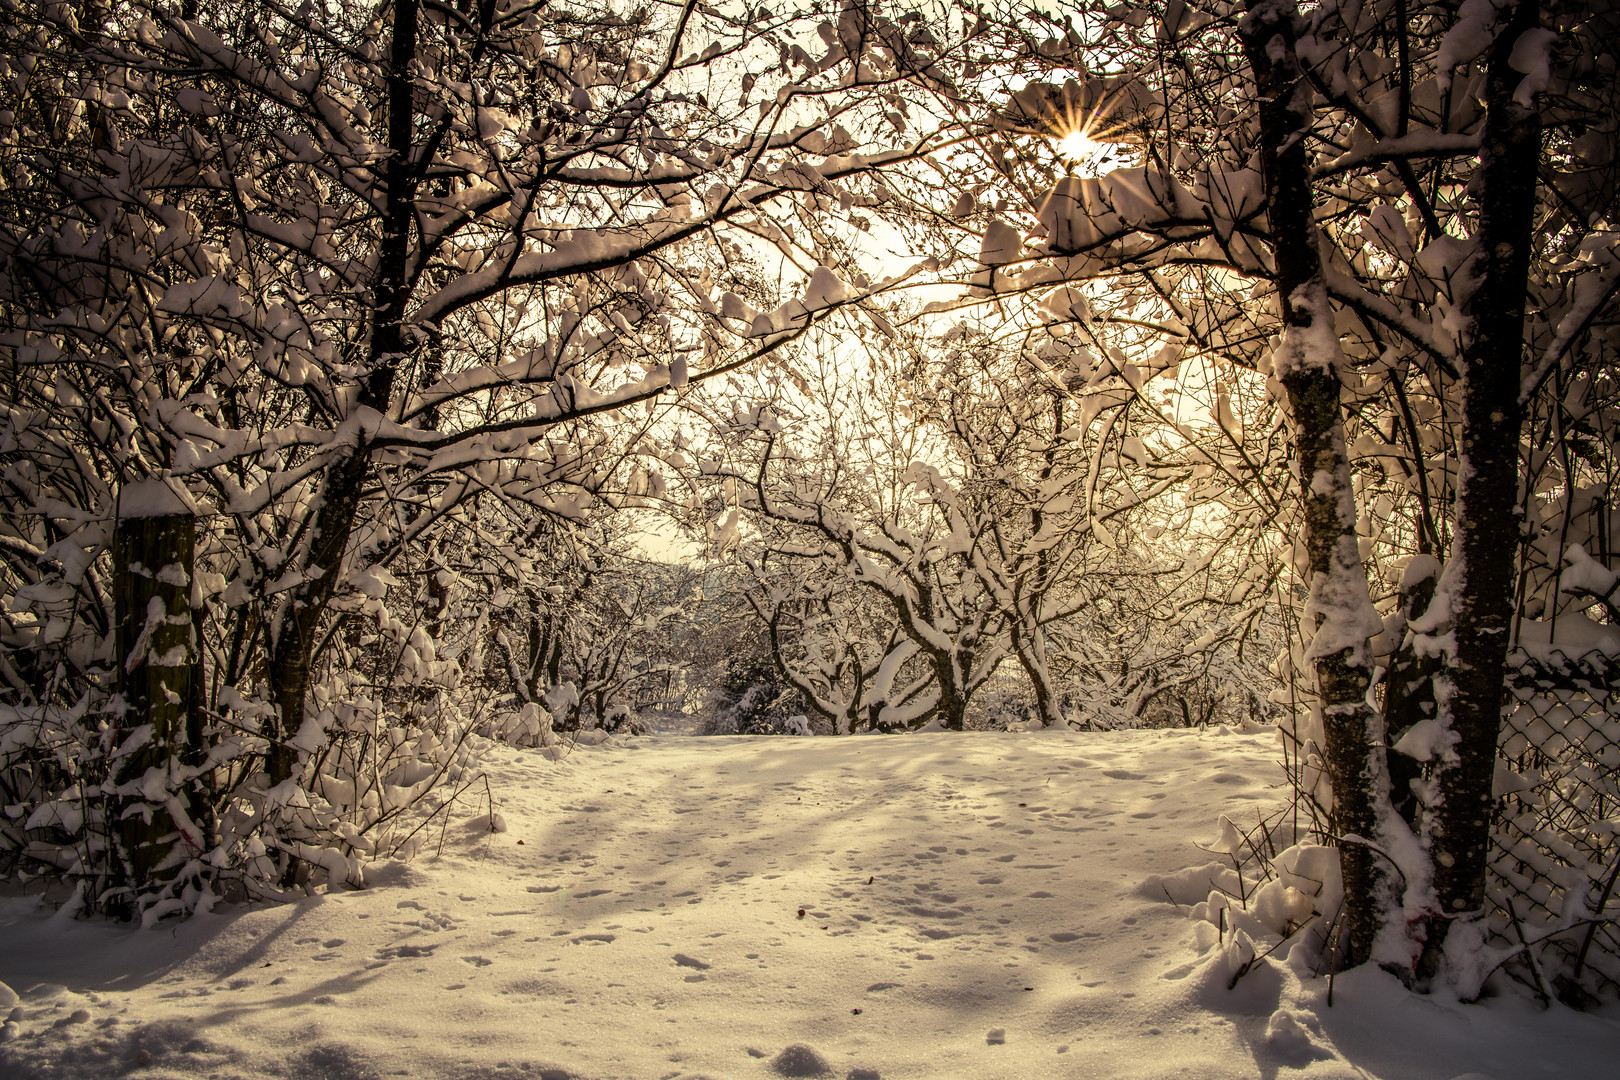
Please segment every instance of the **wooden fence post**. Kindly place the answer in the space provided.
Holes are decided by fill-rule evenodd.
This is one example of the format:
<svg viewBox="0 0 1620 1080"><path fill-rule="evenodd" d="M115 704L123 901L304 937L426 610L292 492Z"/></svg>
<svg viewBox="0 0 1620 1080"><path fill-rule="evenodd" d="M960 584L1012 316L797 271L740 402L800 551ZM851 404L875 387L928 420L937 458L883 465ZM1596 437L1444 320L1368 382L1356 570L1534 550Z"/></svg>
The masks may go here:
<svg viewBox="0 0 1620 1080"><path fill-rule="evenodd" d="M148 733L114 770L112 779L121 784L146 781L141 792L127 794L113 802L120 815L112 831L120 845L118 872L124 883L139 893L167 853L176 830L184 828L165 805L168 796L185 799L172 782L175 766L193 755L179 750L195 726L192 720L197 649L190 601L196 542L195 513L161 480L145 480L125 485L120 493L113 549L116 630L117 684L124 708L119 739L122 747Z"/></svg>

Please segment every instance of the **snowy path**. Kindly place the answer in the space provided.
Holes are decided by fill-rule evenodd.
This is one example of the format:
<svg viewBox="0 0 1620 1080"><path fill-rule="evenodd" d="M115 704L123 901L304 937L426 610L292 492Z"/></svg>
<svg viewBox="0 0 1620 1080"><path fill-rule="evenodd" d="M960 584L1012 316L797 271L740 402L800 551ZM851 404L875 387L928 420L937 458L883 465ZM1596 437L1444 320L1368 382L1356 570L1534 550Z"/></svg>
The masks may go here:
<svg viewBox="0 0 1620 1080"><path fill-rule="evenodd" d="M383 872L377 887L318 896L296 905L221 912L147 934L101 924L49 922L29 900L0 906L0 979L24 993L16 1039L0 1047L0 1077L124 1076L374 1080L381 1077L681 1080L816 1075L857 1078L1244 1077L1519 1078L1612 1075L1597 1066L1620 1050L1620 1023L1558 1011L1543 1015L1513 995L1482 1009L1409 998L1380 972L1340 979L1334 1008L1285 966L1256 972L1228 994L1223 974L1194 954L1186 912L1137 888L1146 876L1208 861L1189 839L1213 837L1218 812L1246 821L1279 802L1271 738L1228 734L986 735L845 739L644 739L629 747L581 749L560 765L529 752L492 751L490 778L510 831L492 835L452 823L441 856ZM1267 1019L1281 1005L1294 1011L1309 1039L1267 1038Z"/></svg>

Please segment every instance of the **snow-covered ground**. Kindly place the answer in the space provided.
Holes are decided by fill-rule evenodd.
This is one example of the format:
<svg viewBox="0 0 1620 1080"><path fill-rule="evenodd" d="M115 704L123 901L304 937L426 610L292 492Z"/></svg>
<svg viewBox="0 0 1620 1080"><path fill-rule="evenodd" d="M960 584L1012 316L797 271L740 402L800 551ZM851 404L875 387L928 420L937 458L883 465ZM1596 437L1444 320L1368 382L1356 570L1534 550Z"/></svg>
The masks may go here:
<svg viewBox="0 0 1620 1080"><path fill-rule="evenodd" d="M1210 859L1191 839L1214 839L1219 813L1247 821L1281 802L1270 735L1160 732L1103 734L948 734L832 739L654 737L579 750L556 764L534 752L494 749L487 762L505 832L490 834L470 807L446 830L440 854L377 869L372 888L328 892L291 905L226 908L150 931L54 918L31 897L0 904L0 980L20 992L0 1054L5 1080L125 1076L371 1080L384 1077L684 1080L824 1075L845 1078L1191 1077L1598 1078L1616 1075L1620 1030L1615 1008L1593 1016L1539 1008L1511 982L1483 1006L1411 996L1378 970L1339 977L1328 1008L1325 981L1266 960L1230 990L1219 948L1198 955L1189 913L1144 881Z"/></svg>

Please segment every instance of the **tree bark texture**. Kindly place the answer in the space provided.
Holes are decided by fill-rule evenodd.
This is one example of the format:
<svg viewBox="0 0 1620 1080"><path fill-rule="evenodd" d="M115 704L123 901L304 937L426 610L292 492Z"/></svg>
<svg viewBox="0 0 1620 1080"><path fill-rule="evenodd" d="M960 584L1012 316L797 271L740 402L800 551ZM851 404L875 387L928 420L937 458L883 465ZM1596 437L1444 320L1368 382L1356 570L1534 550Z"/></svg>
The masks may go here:
<svg viewBox="0 0 1620 1080"><path fill-rule="evenodd" d="M1415 638L1404 634L1404 639L1391 657L1384 678L1383 711L1388 748L1386 756L1391 779L1391 797L1393 806L1409 824L1415 825L1417 812L1413 782L1423 777L1422 763L1393 749L1403 735L1418 723L1433 716L1436 706L1434 680L1441 663L1439 658L1417 649ZM1401 621L1406 624L1426 611L1433 598L1437 581L1434 573L1417 580L1403 583L1401 591Z"/></svg>
<svg viewBox="0 0 1620 1080"><path fill-rule="evenodd" d="M1537 0L1520 0L1497 37L1487 65L1487 105L1481 161L1478 283L1468 307L1473 337L1465 345L1462 368L1463 422L1452 566L1454 655L1446 666L1439 694L1455 740L1434 769L1438 803L1425 817L1425 836L1434 865L1436 899L1442 910L1430 921L1426 957L1428 967L1453 918L1483 913L1492 812L1492 783L1501 722L1520 526L1518 464L1523 411L1520 401L1525 307L1541 144L1540 112L1513 99L1523 77L1508 61L1522 33L1540 26Z"/></svg>
<svg viewBox="0 0 1620 1080"><path fill-rule="evenodd" d="M114 542L117 684L124 706L119 741L131 740L143 725L151 728L148 740L122 760L115 775L120 785L139 785L147 789L117 798L116 834L121 852L118 869L120 883L140 891L168 853L175 830L188 831L190 823L175 821L162 796L173 794L175 767L194 755L184 748L200 736L192 714L195 701L197 648L190 600L197 522L189 513L119 518ZM184 837L193 847L202 847L202 836ZM155 769L159 775L150 783L141 783Z"/></svg>
<svg viewBox="0 0 1620 1080"><path fill-rule="evenodd" d="M1310 92L1302 78L1295 49L1296 4L1290 0L1251 0L1238 33L1254 77L1259 106L1262 167L1284 333L1311 334L1315 319L1330 318L1313 217L1313 196L1305 144L1311 123ZM1367 842L1376 835L1382 774L1380 719L1366 701L1372 677L1370 652L1364 639L1358 649L1352 645L1312 659L1323 719L1325 760L1334 795L1333 828L1339 847L1345 890L1343 966L1354 966L1369 960L1380 927L1378 898L1382 872ZM1314 594L1328 581L1361 595L1335 597L1340 604L1367 600L1366 581L1357 546L1351 476L1344 435L1339 376L1333 363L1299 363L1277 373L1287 393L1294 428L1306 546Z"/></svg>
<svg viewBox="0 0 1620 1080"><path fill-rule="evenodd" d="M1026 628L1022 622L1024 612L1015 604L1014 617L1008 621L1009 635L1013 653L1029 680L1036 699L1037 716L1045 728L1065 727L1065 721L1052 690L1050 676L1045 665L1044 650L1038 636L1040 632L1038 628Z"/></svg>

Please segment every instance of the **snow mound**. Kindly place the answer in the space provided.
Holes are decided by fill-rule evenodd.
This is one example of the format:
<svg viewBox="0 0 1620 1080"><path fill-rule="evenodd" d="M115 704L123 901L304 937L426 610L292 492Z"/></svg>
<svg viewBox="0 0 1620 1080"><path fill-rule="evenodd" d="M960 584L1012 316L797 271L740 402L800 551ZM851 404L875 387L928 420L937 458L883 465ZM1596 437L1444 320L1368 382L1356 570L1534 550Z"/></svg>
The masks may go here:
<svg viewBox="0 0 1620 1080"><path fill-rule="evenodd" d="M771 1067L779 1076L797 1078L832 1076L833 1072L831 1065L818 1051L806 1044L800 1043L787 1046L771 1061Z"/></svg>
<svg viewBox="0 0 1620 1080"><path fill-rule="evenodd" d="M1270 1050L1282 1061L1300 1067L1319 1056L1332 1056L1325 1053L1313 1041L1303 1022L1305 1015L1285 1008L1279 1008L1270 1015L1265 1032L1265 1041Z"/></svg>
<svg viewBox="0 0 1620 1080"><path fill-rule="evenodd" d="M1168 875L1153 874L1146 876L1134 891L1137 896L1161 901L1167 898L1176 905L1189 906L1203 901L1213 892L1238 892L1241 884L1238 875L1231 865L1218 862L1210 862L1200 866L1184 869Z"/></svg>

